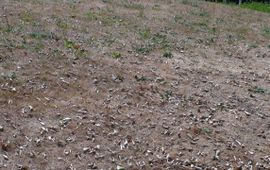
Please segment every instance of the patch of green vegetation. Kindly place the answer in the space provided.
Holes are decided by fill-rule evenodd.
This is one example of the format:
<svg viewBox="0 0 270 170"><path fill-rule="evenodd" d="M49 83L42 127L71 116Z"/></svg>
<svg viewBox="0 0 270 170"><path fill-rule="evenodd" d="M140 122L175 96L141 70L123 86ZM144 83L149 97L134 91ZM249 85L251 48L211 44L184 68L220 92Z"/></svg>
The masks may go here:
<svg viewBox="0 0 270 170"><path fill-rule="evenodd" d="M145 55L149 53L151 52L149 51L152 51L154 47L152 46L154 45L152 45L148 43L145 45L137 45L132 48L134 49L136 53L140 54L144 54Z"/></svg>
<svg viewBox="0 0 270 170"><path fill-rule="evenodd" d="M112 14L107 11L89 11L85 13L85 17L86 16L88 20L93 21L100 21L103 25L107 26L111 26L115 24L118 24L123 22L123 19L118 16Z"/></svg>
<svg viewBox="0 0 270 170"><path fill-rule="evenodd" d="M102 43L108 45L106 46L111 46L116 40L115 36L114 38L112 34L108 34L110 35L106 35L102 41Z"/></svg>
<svg viewBox="0 0 270 170"><path fill-rule="evenodd" d="M146 18L145 13L144 15L144 10L143 9L139 11L138 17L141 18Z"/></svg>
<svg viewBox="0 0 270 170"><path fill-rule="evenodd" d="M205 134L211 134L213 130L210 129L206 127L202 127L204 128L201 128L201 132Z"/></svg>
<svg viewBox="0 0 270 170"><path fill-rule="evenodd" d="M124 2L124 7L131 9L141 10L145 8L143 4L136 3L130 2L126 2L125 4Z"/></svg>
<svg viewBox="0 0 270 170"><path fill-rule="evenodd" d="M14 72L6 72L8 73L2 72L1 74L1 78L2 77L5 79L11 80L15 80L17 77L16 73Z"/></svg>
<svg viewBox="0 0 270 170"><path fill-rule="evenodd" d="M112 51L112 58L114 59L118 59L122 57L121 53L119 52L114 51L113 53Z"/></svg>
<svg viewBox="0 0 270 170"><path fill-rule="evenodd" d="M270 27L268 26L264 26L262 30L263 35L268 36L270 36Z"/></svg>
<svg viewBox="0 0 270 170"><path fill-rule="evenodd" d="M222 111L228 111L228 107L225 105L227 104L225 104L221 102L221 104L220 102L217 106L219 110L220 109Z"/></svg>
<svg viewBox="0 0 270 170"><path fill-rule="evenodd" d="M65 48L71 49L75 49L76 44L74 44L76 43L70 40L66 40L68 39L64 40L64 44Z"/></svg>
<svg viewBox="0 0 270 170"><path fill-rule="evenodd" d="M172 58L173 56L172 52L170 51L166 51L163 53L163 57L168 58Z"/></svg>
<svg viewBox="0 0 270 170"><path fill-rule="evenodd" d="M172 91L168 90L167 90L162 94L160 94L160 95L163 100L167 100L168 101L172 95Z"/></svg>
<svg viewBox="0 0 270 170"><path fill-rule="evenodd" d="M255 2L251 2L253 3L244 3L240 5L240 7L254 10L264 12L270 13L270 5L268 4L261 3Z"/></svg>
<svg viewBox="0 0 270 170"><path fill-rule="evenodd" d="M185 5L189 5L194 7L198 7L198 0L178 0L179 2Z"/></svg>
<svg viewBox="0 0 270 170"><path fill-rule="evenodd" d="M216 24L220 24L225 22L226 21L222 18L216 18Z"/></svg>
<svg viewBox="0 0 270 170"><path fill-rule="evenodd" d="M31 22L33 19L32 12L31 11L27 11L20 14L20 19L25 22Z"/></svg>
<svg viewBox="0 0 270 170"><path fill-rule="evenodd" d="M113 1L109 0L102 0L103 3L111 3Z"/></svg>
<svg viewBox="0 0 270 170"><path fill-rule="evenodd" d="M143 28L145 29L141 29L139 32L139 36L140 34L141 38L145 39L149 39L151 35L151 31L150 28Z"/></svg>
<svg viewBox="0 0 270 170"><path fill-rule="evenodd" d="M151 39L151 42L156 46L158 46L163 49L168 50L166 49L170 49L170 45L166 35L164 34L157 33L156 35L155 33Z"/></svg>
<svg viewBox="0 0 270 170"><path fill-rule="evenodd" d="M152 7L152 10L160 11L161 9L160 5L156 4Z"/></svg>
<svg viewBox="0 0 270 170"><path fill-rule="evenodd" d="M137 53L142 54L147 54L151 52L152 50L157 49L161 49L165 51L169 51L171 50L171 46L168 40L166 35L165 34L157 33L152 35L147 39L145 40L144 44L133 46L133 47Z"/></svg>
<svg viewBox="0 0 270 170"><path fill-rule="evenodd" d="M59 28L64 29L68 29L69 27L68 22L62 19L58 18L56 21L56 24Z"/></svg>
<svg viewBox="0 0 270 170"><path fill-rule="evenodd" d="M253 49L258 47L258 45L254 43L252 43L248 45L248 49Z"/></svg>
<svg viewBox="0 0 270 170"><path fill-rule="evenodd" d="M255 86L255 87L250 88L247 90L254 93L263 94L267 93L267 89L261 88L262 87Z"/></svg>
<svg viewBox="0 0 270 170"><path fill-rule="evenodd" d="M269 43L267 47L270 49L270 45Z"/></svg>
<svg viewBox="0 0 270 170"><path fill-rule="evenodd" d="M30 37L36 39L52 39L53 38L53 34L52 33L44 32L33 32L29 34Z"/></svg>
<svg viewBox="0 0 270 170"><path fill-rule="evenodd" d="M71 40L65 39L64 42L64 47L71 50L71 52L73 52L75 56L75 59L78 59L80 57L85 57L86 55L86 51L83 49L82 49L80 45L75 43L75 42Z"/></svg>
<svg viewBox="0 0 270 170"><path fill-rule="evenodd" d="M86 16L89 20L94 21L92 20L97 20L98 18L98 13L91 11L89 11L85 13Z"/></svg>
<svg viewBox="0 0 270 170"><path fill-rule="evenodd" d="M209 17L210 16L209 12L204 10L205 9L201 9L197 10L194 10L190 12L192 15L203 17Z"/></svg>
<svg viewBox="0 0 270 170"><path fill-rule="evenodd" d="M174 18L174 22L178 23L178 22L182 20L184 18L180 15L175 15Z"/></svg>

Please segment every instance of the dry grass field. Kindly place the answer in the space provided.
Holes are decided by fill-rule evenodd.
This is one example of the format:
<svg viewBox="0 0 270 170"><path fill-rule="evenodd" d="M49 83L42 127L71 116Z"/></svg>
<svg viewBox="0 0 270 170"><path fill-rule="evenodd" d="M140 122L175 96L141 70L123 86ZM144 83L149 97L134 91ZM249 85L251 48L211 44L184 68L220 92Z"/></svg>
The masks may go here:
<svg viewBox="0 0 270 170"><path fill-rule="evenodd" d="M270 14L219 4L193 0L0 0L0 170L84 170L88 169L119 170L151 169L156 170L168 169L173 170L265 170L270 169Z"/></svg>

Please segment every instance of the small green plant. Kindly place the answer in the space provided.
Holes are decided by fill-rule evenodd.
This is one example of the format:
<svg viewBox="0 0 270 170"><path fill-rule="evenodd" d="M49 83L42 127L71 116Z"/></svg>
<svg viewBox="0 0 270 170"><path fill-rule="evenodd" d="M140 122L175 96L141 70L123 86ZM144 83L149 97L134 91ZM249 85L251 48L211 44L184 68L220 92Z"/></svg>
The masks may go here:
<svg viewBox="0 0 270 170"><path fill-rule="evenodd" d="M201 132L205 134L211 134L212 132L212 130L206 127L202 127L204 128L201 128Z"/></svg>
<svg viewBox="0 0 270 170"><path fill-rule="evenodd" d="M143 9L139 11L138 17L141 18L146 18L145 13L144 15L144 10Z"/></svg>
<svg viewBox="0 0 270 170"><path fill-rule="evenodd" d="M74 42L70 40L65 39L64 42L65 49L66 48L70 49L74 49L77 48L75 42Z"/></svg>
<svg viewBox="0 0 270 170"><path fill-rule="evenodd" d="M257 44L253 43L252 43L248 45L249 50L250 49L257 48L259 46Z"/></svg>
<svg viewBox="0 0 270 170"><path fill-rule="evenodd" d="M121 58L122 56L120 52L112 52L112 58L115 59Z"/></svg>
<svg viewBox="0 0 270 170"><path fill-rule="evenodd" d="M144 39L149 39L151 35L151 31L150 28L146 28L144 29L143 29L139 31L139 35Z"/></svg>
<svg viewBox="0 0 270 170"><path fill-rule="evenodd" d="M262 30L263 34L263 35L268 36L270 36L270 27L268 26L264 26Z"/></svg>
<svg viewBox="0 0 270 170"><path fill-rule="evenodd" d="M133 47L133 48L136 52L136 53L140 54L144 54L145 55L149 53L151 53L149 52L153 50L153 46L149 44L145 44L147 45L138 45Z"/></svg>
<svg viewBox="0 0 270 170"><path fill-rule="evenodd" d="M64 47L68 49L75 55L75 59L78 59L80 57L84 57L86 56L86 52L83 48L82 49L80 45L75 43L76 42L70 41L72 40L65 39L64 42Z"/></svg>
<svg viewBox="0 0 270 170"><path fill-rule="evenodd" d="M180 15L175 15L174 18L174 22L178 23L178 22L182 20L184 18Z"/></svg>
<svg viewBox="0 0 270 170"><path fill-rule="evenodd" d="M160 11L161 9L160 5L156 4L152 7L153 10Z"/></svg>
<svg viewBox="0 0 270 170"><path fill-rule="evenodd" d="M6 73L1 73L1 77L3 77L5 79L11 80L15 80L17 77L16 73L14 72L10 72Z"/></svg>
<svg viewBox="0 0 270 170"><path fill-rule="evenodd" d="M91 21L97 21L102 22L100 23L106 26L110 26L124 22L123 21L123 19L121 17L114 15L107 11L89 11L85 13L86 18Z"/></svg>
<svg viewBox="0 0 270 170"><path fill-rule="evenodd" d="M263 94L267 93L267 90L257 86L250 88L247 90L254 93Z"/></svg>
<svg viewBox="0 0 270 170"><path fill-rule="evenodd" d="M166 51L163 53L163 57L168 58L172 58L173 56L172 52L170 51Z"/></svg>
<svg viewBox="0 0 270 170"><path fill-rule="evenodd" d="M42 32L33 32L29 34L30 37L36 39L52 39L53 37L52 33Z"/></svg>
<svg viewBox="0 0 270 170"><path fill-rule="evenodd" d="M167 90L162 94L160 94L160 95L163 100L167 100L168 101L172 95L172 91L168 90Z"/></svg>
<svg viewBox="0 0 270 170"><path fill-rule="evenodd" d="M190 12L192 15L203 17L209 17L209 12L204 10L205 9L201 9L199 10L194 10Z"/></svg>
<svg viewBox="0 0 270 170"><path fill-rule="evenodd" d="M194 7L198 7L198 0L179 0L182 4L187 5L193 6Z"/></svg>
<svg viewBox="0 0 270 170"><path fill-rule="evenodd" d="M145 8L143 4L134 3L130 2L128 2L124 4L124 7L132 9L141 10Z"/></svg>
<svg viewBox="0 0 270 170"><path fill-rule="evenodd" d="M166 35L164 34L156 33L158 34L154 34L151 39L151 43L154 44L155 47L158 47L162 49L167 50L171 48L170 45L169 41L168 40Z"/></svg>
<svg viewBox="0 0 270 170"><path fill-rule="evenodd" d="M220 103L216 106L222 111L228 111L228 107L225 105L227 104L225 104L221 102L222 103Z"/></svg>
<svg viewBox="0 0 270 170"><path fill-rule="evenodd" d="M23 12L20 17L21 20L25 22L31 22L33 20L32 13L31 11L25 11L27 12Z"/></svg>
<svg viewBox="0 0 270 170"><path fill-rule="evenodd" d="M270 49L270 45L269 43L267 47Z"/></svg>
<svg viewBox="0 0 270 170"><path fill-rule="evenodd" d="M90 20L92 21L93 20L97 20L98 18L98 14L97 13L92 11L89 11L85 13L86 17Z"/></svg>
<svg viewBox="0 0 270 170"><path fill-rule="evenodd" d="M56 24L59 28L64 29L68 29L69 25L68 25L67 21L61 19L57 19Z"/></svg>

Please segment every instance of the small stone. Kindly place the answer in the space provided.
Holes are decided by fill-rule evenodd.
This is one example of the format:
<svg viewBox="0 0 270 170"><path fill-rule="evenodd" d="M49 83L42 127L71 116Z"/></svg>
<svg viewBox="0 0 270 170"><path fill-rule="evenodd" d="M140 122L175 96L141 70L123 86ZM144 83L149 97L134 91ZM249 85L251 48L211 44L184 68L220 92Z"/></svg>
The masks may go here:
<svg viewBox="0 0 270 170"><path fill-rule="evenodd" d="M8 141L4 143L3 142L1 148L3 149L1 150L8 152L11 148L10 142Z"/></svg>
<svg viewBox="0 0 270 170"><path fill-rule="evenodd" d="M125 170L125 168L119 165L117 165L116 169L119 170Z"/></svg>
<svg viewBox="0 0 270 170"><path fill-rule="evenodd" d="M4 131L4 127L0 125L0 132L3 132Z"/></svg>
<svg viewBox="0 0 270 170"><path fill-rule="evenodd" d="M7 155L3 155L3 157L5 160L9 160L8 156Z"/></svg>
<svg viewBox="0 0 270 170"><path fill-rule="evenodd" d="M84 148L83 149L84 154L85 153L89 151L91 149L87 147L86 147Z"/></svg>

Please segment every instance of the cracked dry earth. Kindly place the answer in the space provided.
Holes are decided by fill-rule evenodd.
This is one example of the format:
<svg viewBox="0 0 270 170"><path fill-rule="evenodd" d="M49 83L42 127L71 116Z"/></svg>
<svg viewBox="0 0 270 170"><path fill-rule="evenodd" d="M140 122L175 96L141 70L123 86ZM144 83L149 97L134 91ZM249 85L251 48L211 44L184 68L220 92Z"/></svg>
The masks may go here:
<svg viewBox="0 0 270 170"><path fill-rule="evenodd" d="M199 1L163 0L54 0L0 0L0 132L0 169L7 170L83 170L87 169L120 170L154 169L189 170L255 169L264 170L270 169L270 42L270 15L230 6Z"/></svg>

